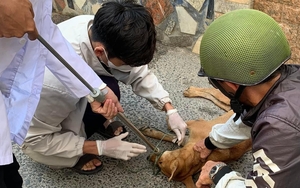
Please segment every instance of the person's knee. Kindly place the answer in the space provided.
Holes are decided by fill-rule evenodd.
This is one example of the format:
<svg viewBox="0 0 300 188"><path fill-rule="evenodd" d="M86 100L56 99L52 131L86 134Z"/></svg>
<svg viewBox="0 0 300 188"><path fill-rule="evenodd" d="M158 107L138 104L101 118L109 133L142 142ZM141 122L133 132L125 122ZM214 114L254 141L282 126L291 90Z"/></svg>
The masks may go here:
<svg viewBox="0 0 300 188"><path fill-rule="evenodd" d="M79 155L74 157L61 157L53 155L51 155L47 156L38 152L31 146L24 144L23 143L22 148L23 153L30 157L33 160L37 162L48 166L52 169L57 169L68 168L72 167L76 164L80 157Z"/></svg>

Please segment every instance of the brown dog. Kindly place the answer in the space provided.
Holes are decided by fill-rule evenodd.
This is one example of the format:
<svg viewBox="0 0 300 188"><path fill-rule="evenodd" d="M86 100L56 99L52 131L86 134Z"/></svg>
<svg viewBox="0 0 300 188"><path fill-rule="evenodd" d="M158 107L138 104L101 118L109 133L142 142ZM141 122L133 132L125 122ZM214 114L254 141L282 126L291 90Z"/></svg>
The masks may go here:
<svg viewBox="0 0 300 188"><path fill-rule="evenodd" d="M153 162L157 160L157 164L161 170L162 173L169 177L169 181L172 180L183 182L187 188L191 188L195 187L192 177L195 174L200 171L202 167L207 160L219 161L228 162L233 161L238 159L245 153L251 149L251 140L245 141L229 149L217 149L213 151L205 161L201 161L199 153L193 150L193 146L194 146L196 142L207 137L213 125L226 122L233 113L231 110L223 115L215 119L208 121L202 119L189 121L187 123L189 131L189 136L186 140L183 147L179 149L171 151L165 151L160 157L156 155L152 155L149 160ZM189 96L188 92L192 93L192 97L196 97L195 93L198 92L198 96L202 97L206 95L212 96L211 100L216 104L219 102L224 103L222 106L227 105L221 100L226 101L226 97L220 93L215 91L215 89L210 89L214 92L210 92L208 89L204 91L209 93L204 93L199 94L200 88L189 88L185 93L185 96ZM145 135L153 138L160 139L165 136L163 140L168 141L172 141L173 137L170 135L166 136L161 132L150 128L146 128L141 130ZM192 92L188 91L188 90L192 90ZM159 159L155 158L159 157Z"/></svg>

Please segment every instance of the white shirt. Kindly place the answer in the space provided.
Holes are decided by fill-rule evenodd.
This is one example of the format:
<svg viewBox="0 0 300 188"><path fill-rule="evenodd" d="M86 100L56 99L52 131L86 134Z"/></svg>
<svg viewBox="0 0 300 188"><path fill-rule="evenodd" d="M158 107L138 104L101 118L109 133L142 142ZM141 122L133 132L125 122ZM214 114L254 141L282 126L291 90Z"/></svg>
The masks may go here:
<svg viewBox="0 0 300 188"><path fill-rule="evenodd" d="M38 103L43 81L45 65L49 68L58 79L64 83L77 98L82 97L91 92L61 63L37 40L33 41L28 40L27 35L22 38L0 38L0 93L2 97L0 97L0 117L1 121L0 128L0 137L1 141L0 148L0 165L10 164L13 160L12 155L11 140L19 144L22 144L27 132L29 125ZM31 0L35 15L36 26L40 35L54 47L60 54L91 86L97 88L103 83L94 72L76 53L68 42L64 39L56 25L51 21L52 0Z"/></svg>
<svg viewBox="0 0 300 188"><path fill-rule="evenodd" d="M75 50L89 65L98 75L110 76L115 78L125 84L132 86L132 91L136 94L148 100L156 109L162 110L166 102L171 102L171 99L169 97L169 93L165 90L159 82L156 76L149 70L148 65L145 65L137 67L132 67L128 65L117 66L119 67L113 66L109 67L111 73L107 72L105 68L103 67L95 54L90 42L88 34L88 29L91 25L93 21L94 17L93 15L80 15L67 20L57 25L61 31L63 35L72 45Z"/></svg>

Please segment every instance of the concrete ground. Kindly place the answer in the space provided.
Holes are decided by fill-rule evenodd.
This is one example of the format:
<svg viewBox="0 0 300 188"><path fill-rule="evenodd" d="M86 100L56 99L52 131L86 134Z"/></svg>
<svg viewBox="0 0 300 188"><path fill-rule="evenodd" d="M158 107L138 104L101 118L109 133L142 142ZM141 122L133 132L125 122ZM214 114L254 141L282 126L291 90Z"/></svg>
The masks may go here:
<svg viewBox="0 0 300 188"><path fill-rule="evenodd" d="M38 164L22 153L18 146L14 145L14 152L21 166L20 172L24 180L24 188L122 188L120 187L129 188L133 187L144 188L178 188L185 187L183 183L172 181L168 182L168 178L161 173L155 174L154 173L152 164L145 158L152 152L148 147L148 152L128 161L117 160L102 156L101 157L104 167L102 171L94 175L80 175L69 169L57 170L53 170L44 165ZM182 92L191 86L204 87L210 87L206 79L197 77L197 73L200 67L198 55L192 53L189 49L176 47L172 48L158 44L158 48L154 60L149 66L151 70L155 73L163 86L169 92L174 105L178 110L184 120L188 120L201 118L209 120L225 113L211 102L205 99L197 98L185 98ZM131 87L120 84L121 90L121 102L125 110L125 114L135 126L139 128L146 125L160 129L167 132L166 126L165 113L154 109L150 103L144 99L133 94ZM240 172L245 176L247 171L252 168L252 158L249 152L239 160L230 164L232 168ZM179 147L171 143L162 142L157 146L162 150L171 150ZM139 138L129 129L130 133L127 140L143 144L143 141ZM159 144L159 140L149 139L155 145ZM95 134L92 139L104 139L100 136ZM198 174L194 176L195 181L199 176Z"/></svg>

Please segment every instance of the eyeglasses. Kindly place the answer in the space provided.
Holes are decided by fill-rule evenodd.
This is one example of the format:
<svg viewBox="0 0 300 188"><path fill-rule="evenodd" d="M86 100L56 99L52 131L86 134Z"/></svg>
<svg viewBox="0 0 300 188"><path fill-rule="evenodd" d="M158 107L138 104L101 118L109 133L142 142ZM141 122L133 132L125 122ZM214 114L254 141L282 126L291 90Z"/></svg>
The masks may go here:
<svg viewBox="0 0 300 188"><path fill-rule="evenodd" d="M208 77L208 80L211 85L216 89L219 89L218 85L219 86L221 85L216 81L218 80L212 79Z"/></svg>
<svg viewBox="0 0 300 188"><path fill-rule="evenodd" d="M229 98L233 98L234 96L234 95L228 92L222 87L218 81L219 80L212 79L208 77L208 80L211 85L216 89L219 89L223 94Z"/></svg>

